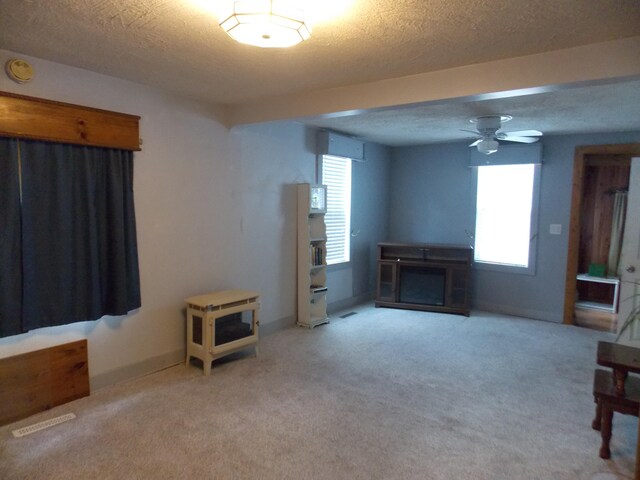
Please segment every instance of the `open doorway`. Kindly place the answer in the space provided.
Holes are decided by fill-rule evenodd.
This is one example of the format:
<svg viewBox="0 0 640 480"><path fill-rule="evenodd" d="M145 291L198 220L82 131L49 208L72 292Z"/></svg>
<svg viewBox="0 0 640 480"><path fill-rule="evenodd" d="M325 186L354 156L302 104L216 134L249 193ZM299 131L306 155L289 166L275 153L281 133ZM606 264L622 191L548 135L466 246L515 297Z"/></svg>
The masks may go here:
<svg viewBox="0 0 640 480"><path fill-rule="evenodd" d="M631 157L640 155L640 144L584 146L576 148L574 163L574 171L565 294L564 316L563 323L568 324L576 324L602 330L616 331L617 294L619 282L609 265L612 244L616 244L615 236L614 215L616 201L628 188Z"/></svg>

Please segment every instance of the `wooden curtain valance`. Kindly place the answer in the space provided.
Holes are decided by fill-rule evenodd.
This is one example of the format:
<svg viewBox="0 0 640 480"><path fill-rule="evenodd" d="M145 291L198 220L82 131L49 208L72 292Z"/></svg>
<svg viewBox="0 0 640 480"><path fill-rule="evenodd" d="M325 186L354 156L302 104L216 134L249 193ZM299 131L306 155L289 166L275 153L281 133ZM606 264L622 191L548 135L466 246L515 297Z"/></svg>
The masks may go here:
<svg viewBox="0 0 640 480"><path fill-rule="evenodd" d="M139 127L139 116L120 113L3 92L0 92L0 136L33 139L72 144L113 148L136 151L140 150Z"/></svg>

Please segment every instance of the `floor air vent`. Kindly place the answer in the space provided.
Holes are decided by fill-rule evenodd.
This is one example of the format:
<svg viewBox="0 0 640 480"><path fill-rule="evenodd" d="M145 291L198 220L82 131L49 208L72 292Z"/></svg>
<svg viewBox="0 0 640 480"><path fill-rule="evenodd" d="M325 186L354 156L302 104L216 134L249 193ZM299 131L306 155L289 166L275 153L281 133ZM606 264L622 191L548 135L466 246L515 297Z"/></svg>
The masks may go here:
<svg viewBox="0 0 640 480"><path fill-rule="evenodd" d="M75 414L71 413L43 421L35 424L12 431L14 437L19 438L36 432L59 424L76 418Z"/></svg>
<svg viewBox="0 0 640 480"><path fill-rule="evenodd" d="M343 319L357 314L357 312L353 311L351 312L350 312L340 316L339 318L343 318Z"/></svg>

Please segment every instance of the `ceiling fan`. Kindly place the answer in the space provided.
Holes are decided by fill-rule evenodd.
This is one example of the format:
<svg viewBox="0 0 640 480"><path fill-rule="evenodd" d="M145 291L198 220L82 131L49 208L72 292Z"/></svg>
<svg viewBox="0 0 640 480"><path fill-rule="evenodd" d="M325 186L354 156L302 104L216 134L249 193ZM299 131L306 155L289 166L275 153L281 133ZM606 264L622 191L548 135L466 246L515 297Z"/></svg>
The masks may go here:
<svg viewBox="0 0 640 480"><path fill-rule="evenodd" d="M507 132L497 132L502 128L502 124L512 119L511 115L488 115L470 119L470 122L476 125L476 131L463 129L462 131L473 133L478 136L477 140L468 146L472 147L476 146L479 152L488 155L497 151L499 146L498 140L523 143L532 143L537 142L543 133L537 130L527 130Z"/></svg>

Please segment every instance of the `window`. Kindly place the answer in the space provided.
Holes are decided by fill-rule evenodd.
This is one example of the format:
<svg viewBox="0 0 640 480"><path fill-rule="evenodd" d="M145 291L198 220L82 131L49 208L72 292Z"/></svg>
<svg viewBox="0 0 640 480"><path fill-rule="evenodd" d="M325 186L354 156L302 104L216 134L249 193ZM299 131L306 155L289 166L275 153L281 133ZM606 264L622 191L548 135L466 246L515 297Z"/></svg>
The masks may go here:
<svg viewBox="0 0 640 480"><path fill-rule="evenodd" d="M322 155L321 173L322 183L327 186L327 212L325 216L325 221L327 229L327 265L349 262L350 258L351 182L351 159L342 157Z"/></svg>
<svg viewBox="0 0 640 480"><path fill-rule="evenodd" d="M535 240L537 233L537 212L539 164L519 164L515 165L493 165L477 167L476 222L474 259L480 267L486 266L491 269L524 273L535 273Z"/></svg>

